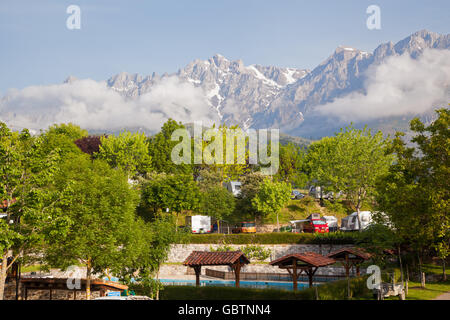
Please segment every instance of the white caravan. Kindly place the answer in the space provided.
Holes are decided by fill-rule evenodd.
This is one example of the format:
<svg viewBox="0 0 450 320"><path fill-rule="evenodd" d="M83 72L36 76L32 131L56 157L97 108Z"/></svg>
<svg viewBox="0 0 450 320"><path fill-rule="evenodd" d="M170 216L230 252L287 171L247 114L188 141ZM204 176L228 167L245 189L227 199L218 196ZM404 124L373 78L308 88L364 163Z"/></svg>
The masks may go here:
<svg viewBox="0 0 450 320"><path fill-rule="evenodd" d="M334 216L322 216L321 220L325 221L328 225L329 229L329 232L334 232L338 231L338 219Z"/></svg>
<svg viewBox="0 0 450 320"><path fill-rule="evenodd" d="M358 231L360 230L358 222L357 212L353 212L353 213L344 218L342 218L341 222L341 226L340 230L343 231ZM366 229L372 222L372 212L368 211L361 211L360 214L360 218L361 222L362 230Z"/></svg>
<svg viewBox="0 0 450 320"><path fill-rule="evenodd" d="M225 187L226 187L228 191L232 192L235 197L239 195L241 192L241 182L237 181L230 181L226 183L225 182Z"/></svg>
<svg viewBox="0 0 450 320"><path fill-rule="evenodd" d="M186 216L185 218L185 222L186 228L187 228L193 233L199 234L204 233L210 233L212 225L211 224L211 217L209 216L197 215L193 216Z"/></svg>

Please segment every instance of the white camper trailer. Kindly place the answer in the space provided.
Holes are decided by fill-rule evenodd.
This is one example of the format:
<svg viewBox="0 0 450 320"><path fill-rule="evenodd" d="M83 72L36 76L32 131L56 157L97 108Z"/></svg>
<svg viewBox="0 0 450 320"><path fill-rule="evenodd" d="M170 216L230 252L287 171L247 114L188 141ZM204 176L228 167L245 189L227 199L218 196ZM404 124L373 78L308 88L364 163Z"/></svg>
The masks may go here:
<svg viewBox="0 0 450 320"><path fill-rule="evenodd" d="M193 233L199 234L204 233L210 233L211 231L211 217L209 216L197 215L193 216L186 216L185 219L186 228L187 228Z"/></svg>
<svg viewBox="0 0 450 320"><path fill-rule="evenodd" d="M344 218L342 218L341 222L341 226L340 230L343 231L359 231L360 229L358 222L357 212L353 212L353 213ZM360 214L361 226L362 226L361 230L363 230L367 228L372 222L372 212L368 211L361 211Z"/></svg>
<svg viewBox="0 0 450 320"><path fill-rule="evenodd" d="M322 218L321 219L327 223L329 228L329 232L334 232L338 231L338 219L334 216L322 216Z"/></svg>
<svg viewBox="0 0 450 320"><path fill-rule="evenodd" d="M235 197L239 195L241 191L241 182L237 181L230 181L226 183L225 186L227 189L227 190L231 192Z"/></svg>

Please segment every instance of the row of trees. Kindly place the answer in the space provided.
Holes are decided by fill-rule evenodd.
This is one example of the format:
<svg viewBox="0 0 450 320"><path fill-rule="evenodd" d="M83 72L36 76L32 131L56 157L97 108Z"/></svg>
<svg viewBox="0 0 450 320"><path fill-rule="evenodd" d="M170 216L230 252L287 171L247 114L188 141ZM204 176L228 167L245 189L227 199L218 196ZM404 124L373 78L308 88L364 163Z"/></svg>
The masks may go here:
<svg viewBox="0 0 450 320"><path fill-rule="evenodd" d="M173 232L175 222L168 217L156 216L146 220L137 214L137 208L140 202L141 194L139 186L130 182L130 177L147 170L152 165L146 148L148 143L142 135L124 133L117 137L100 138L101 146L97 143L99 139L87 136L87 132L73 125L53 126L38 136L31 136L28 131L12 132L4 123L0 123L0 196L4 218L0 219L0 251L2 262L0 273L0 299L3 299L7 271L17 260L26 263L31 261L64 269L71 265L81 265L86 268L87 298L90 299L90 281L94 274L114 274L125 280L137 275L144 281L151 283L158 272L160 264L166 259L171 242L179 241L182 236Z"/></svg>
<svg viewBox="0 0 450 320"><path fill-rule="evenodd" d="M448 192L449 110L438 110L438 119L427 127L416 118L410 125L416 136L412 141L416 146L407 146L398 134L394 139L386 138L379 132L374 134L366 128L359 130L349 126L333 136L314 142L305 150L292 144L280 146L280 170L270 177L259 174L259 165L248 164L248 153L243 164L174 164L171 158L172 150L178 142L171 139L172 133L184 125L169 119L155 136L147 137L141 133L123 132L116 136L89 136L87 132L71 124L54 126L37 136L31 136L26 129L20 133L10 131L4 123L0 127L0 195L7 218L0 220L0 247L3 265L0 277L0 295L2 295L6 271L11 264L7 257L18 259L29 251L43 251L46 264L63 267L81 262L88 269L87 277L108 268L125 279L137 272L152 280L168 251L169 244L183 236L181 232L174 232L180 213L190 210L230 221L247 215L256 219L276 214L287 204L292 186L303 187L307 184L320 185L328 191L341 192L358 213L365 202L369 201L390 220L391 227L384 228L395 235L397 244L406 244L416 250L419 257L431 247L443 260L448 255L449 247ZM237 199L223 187L222 182L238 178L242 183L241 194Z"/></svg>

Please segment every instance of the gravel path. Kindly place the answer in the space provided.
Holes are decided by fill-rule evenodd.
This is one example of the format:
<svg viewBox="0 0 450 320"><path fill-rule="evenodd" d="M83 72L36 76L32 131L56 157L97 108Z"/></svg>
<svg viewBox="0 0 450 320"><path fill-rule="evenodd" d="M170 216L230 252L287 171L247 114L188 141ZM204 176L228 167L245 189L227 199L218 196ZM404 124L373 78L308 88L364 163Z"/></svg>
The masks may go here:
<svg viewBox="0 0 450 320"><path fill-rule="evenodd" d="M446 292L448 293L445 293L441 295L434 299L435 300L450 300L450 292Z"/></svg>

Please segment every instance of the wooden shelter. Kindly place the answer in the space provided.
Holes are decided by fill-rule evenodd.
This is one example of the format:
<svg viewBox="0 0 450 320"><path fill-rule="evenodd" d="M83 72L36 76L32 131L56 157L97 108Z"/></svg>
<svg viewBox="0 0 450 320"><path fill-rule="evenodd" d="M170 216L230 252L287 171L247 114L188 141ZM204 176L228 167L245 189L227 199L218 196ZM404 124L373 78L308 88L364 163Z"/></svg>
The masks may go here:
<svg viewBox="0 0 450 320"><path fill-rule="evenodd" d="M294 290L297 290L297 286L298 278L304 270L307 275L309 279L309 286L312 287L313 283L313 277L318 268L333 264L336 262L335 260L321 255L313 252L306 252L304 253L288 254L269 263L273 266L278 266L279 268L286 269L292 277L293 281Z"/></svg>
<svg viewBox="0 0 450 320"><path fill-rule="evenodd" d="M27 300L28 292L30 290L49 290L50 301L52 298L52 290L62 290L66 291L73 292L73 299L76 300L76 295L77 291L86 291L86 279L80 279L80 289L69 289L67 284L68 280L67 278L23 278L19 281L22 283L23 289L22 293L23 295L23 300ZM123 291L128 289L128 286L115 282L98 279L92 279L90 285L91 291L100 291L100 296L105 296L107 291L111 290L114 291Z"/></svg>
<svg viewBox="0 0 450 320"><path fill-rule="evenodd" d="M369 259L371 255L361 248L352 247L350 248L343 248L329 254L328 257L340 262L344 267L346 271L346 276L349 277L350 270L354 265L356 268L356 273L358 277L360 274L360 264Z"/></svg>
<svg viewBox="0 0 450 320"><path fill-rule="evenodd" d="M200 286L200 282L201 266L214 266L223 265L231 267L233 269L235 276L235 283L236 287L239 287L240 279L240 271L242 266L251 262L245 257L242 251L213 252L203 251L193 251L182 264L190 267L194 269L196 277L196 286Z"/></svg>

